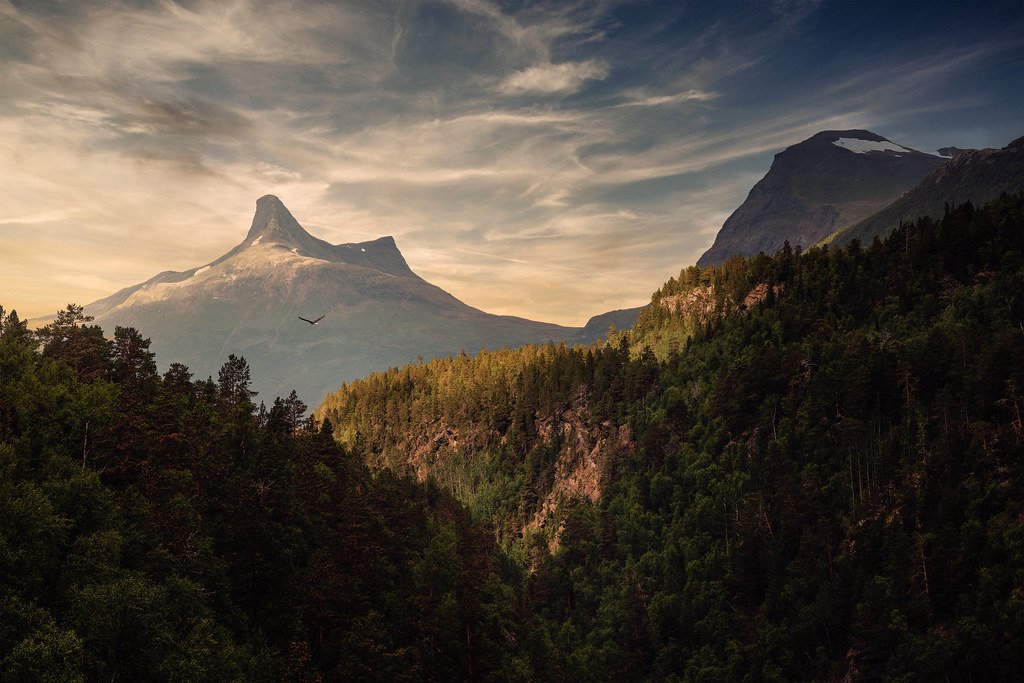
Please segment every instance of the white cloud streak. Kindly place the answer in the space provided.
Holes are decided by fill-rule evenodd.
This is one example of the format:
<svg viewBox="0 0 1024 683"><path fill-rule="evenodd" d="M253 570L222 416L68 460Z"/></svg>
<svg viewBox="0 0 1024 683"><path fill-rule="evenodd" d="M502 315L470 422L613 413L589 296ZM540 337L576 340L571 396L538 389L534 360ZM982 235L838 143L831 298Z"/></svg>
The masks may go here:
<svg viewBox="0 0 1024 683"><path fill-rule="evenodd" d="M613 106L617 108L636 107L650 107L677 104L694 101L700 102L704 102L712 100L719 96L717 93L694 89L690 89L686 91L669 95L656 95L636 96L632 99Z"/></svg>
<svg viewBox="0 0 1024 683"><path fill-rule="evenodd" d="M531 92L548 94L555 93L571 94L577 92L587 80L604 80L609 74L609 64L600 61L590 60L583 62L567 62L556 64L545 64L531 67L514 73L503 80L499 86L499 90L508 94L515 94Z"/></svg>

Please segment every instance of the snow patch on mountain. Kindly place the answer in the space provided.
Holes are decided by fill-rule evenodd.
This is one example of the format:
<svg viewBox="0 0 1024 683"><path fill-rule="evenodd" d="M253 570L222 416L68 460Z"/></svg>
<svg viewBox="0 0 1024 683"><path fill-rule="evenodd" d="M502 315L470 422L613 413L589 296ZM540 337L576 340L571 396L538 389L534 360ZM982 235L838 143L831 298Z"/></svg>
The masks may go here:
<svg viewBox="0 0 1024 683"><path fill-rule="evenodd" d="M858 139L859 138L840 138L832 142L835 145L841 147L849 151L860 154L878 151L907 152L914 151L886 140L878 141Z"/></svg>

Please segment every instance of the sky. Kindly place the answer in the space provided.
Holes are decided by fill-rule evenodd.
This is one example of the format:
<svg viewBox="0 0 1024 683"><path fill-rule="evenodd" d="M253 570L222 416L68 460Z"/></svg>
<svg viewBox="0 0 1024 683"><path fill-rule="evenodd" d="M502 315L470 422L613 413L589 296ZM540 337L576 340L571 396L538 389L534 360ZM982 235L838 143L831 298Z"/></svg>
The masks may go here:
<svg viewBox="0 0 1024 683"><path fill-rule="evenodd" d="M1024 133L1024 3L842 0L507 2L489 0L317 2L303 0L82 2L0 0L0 305L28 317L51 314L69 302L86 304L166 270L184 270L213 260L244 239L260 195L276 194L310 233L335 244L393 236L413 271L478 309L575 326L604 311L645 304L654 290L706 251L724 221L768 169L775 153L822 130L864 128L915 149L1002 147Z"/></svg>

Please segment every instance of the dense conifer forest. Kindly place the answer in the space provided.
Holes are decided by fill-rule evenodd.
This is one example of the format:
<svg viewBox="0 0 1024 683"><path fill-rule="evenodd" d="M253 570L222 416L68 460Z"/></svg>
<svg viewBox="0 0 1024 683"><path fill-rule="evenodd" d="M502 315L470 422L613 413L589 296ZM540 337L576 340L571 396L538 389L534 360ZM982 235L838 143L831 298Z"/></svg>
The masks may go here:
<svg viewBox="0 0 1024 683"><path fill-rule="evenodd" d="M73 305L35 333L13 313L0 312L0 680L879 680L1007 680L1024 667L1024 196L1014 194L984 208L964 205L899 228L883 242L731 260L719 268L687 268L657 292L633 330L588 348L551 345L434 360L384 372L345 386L306 421L306 407L294 393L264 406L252 393L245 359L229 356L216 379L195 378L179 363L160 375L147 341L134 329L117 328L110 339Z"/></svg>
<svg viewBox="0 0 1024 683"><path fill-rule="evenodd" d="M249 367L243 358L229 357L216 379L196 380L178 363L160 377L146 341L133 329L117 328L112 343L72 305L34 335L13 312L2 316L0 350L0 681L119 680L407 680L477 678L508 668L516 670L523 655L508 646L519 618L506 563L491 539L460 505L437 489L383 472L375 475L331 438L329 425L316 426L302 418L307 407L294 395L257 408L249 384Z"/></svg>

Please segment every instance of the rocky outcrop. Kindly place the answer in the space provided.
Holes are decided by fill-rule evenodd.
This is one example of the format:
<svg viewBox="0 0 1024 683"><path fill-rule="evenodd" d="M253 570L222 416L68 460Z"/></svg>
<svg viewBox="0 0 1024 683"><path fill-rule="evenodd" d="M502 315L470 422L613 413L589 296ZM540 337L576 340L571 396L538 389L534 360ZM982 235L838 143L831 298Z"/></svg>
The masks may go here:
<svg viewBox="0 0 1024 683"><path fill-rule="evenodd" d="M554 475L550 488L525 528L538 529L547 527L552 519L556 519L560 506L575 499L596 503L601 497L602 488L616 459L632 453L634 446L629 428L625 424L617 427L608 421L596 422L590 410L585 393L579 392L573 402L555 416L539 421L538 430L544 442L549 442L557 436L562 445L555 460ZM557 549L559 529L550 534L550 550Z"/></svg>
<svg viewBox="0 0 1024 683"><path fill-rule="evenodd" d="M663 296L657 300L657 304L672 313L690 318L699 323L705 323L718 314L719 302L711 285L698 286L684 292Z"/></svg>

